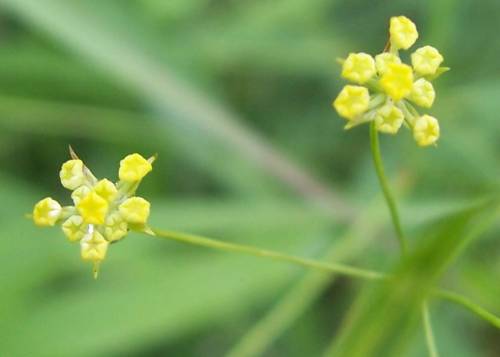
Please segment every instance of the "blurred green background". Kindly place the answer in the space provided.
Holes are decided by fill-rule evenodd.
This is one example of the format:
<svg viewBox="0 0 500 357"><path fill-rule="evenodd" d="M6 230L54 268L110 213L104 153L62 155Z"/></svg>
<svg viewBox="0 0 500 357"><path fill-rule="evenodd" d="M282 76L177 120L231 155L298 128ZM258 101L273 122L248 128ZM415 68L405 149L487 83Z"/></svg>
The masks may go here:
<svg viewBox="0 0 500 357"><path fill-rule="evenodd" d="M329 104L343 85L335 59L353 51L380 52L386 41L389 16L404 14L415 21L421 34L416 46L430 44L438 48L452 70L436 82L437 100L431 111L440 121L442 133L438 148L419 149L406 129L394 137L382 136L382 149L388 174L403 187L404 197L400 199L403 223L413 245L418 244L418 232L445 215L500 190L500 42L498 38L500 11L499 0L390 0L147 0L97 1L0 0L0 356L221 356L232 350L234 356L321 356L334 336L343 330L342 320L363 284L349 279L330 276L271 261L208 250L131 234L124 242L111 246L97 282L92 279L90 266L81 262L77 245L69 244L58 229L37 229L24 216L38 199L48 195L69 204L69 193L58 184L58 168L68 157L67 147L70 143L98 177L116 178L119 160L128 153L159 154L153 173L142 183L140 194L152 201L151 224L158 228L175 229L268 248L307 257L330 259L379 270L389 269L397 260L399 251L384 207L378 199L378 187L369 156L368 129L366 125L347 132ZM464 293L493 311L500 311L500 227L499 223L475 241L442 277L442 284ZM442 356L500 356L500 332L459 307L437 301L430 306L436 339ZM405 356L426 356L421 328L410 336Z"/></svg>

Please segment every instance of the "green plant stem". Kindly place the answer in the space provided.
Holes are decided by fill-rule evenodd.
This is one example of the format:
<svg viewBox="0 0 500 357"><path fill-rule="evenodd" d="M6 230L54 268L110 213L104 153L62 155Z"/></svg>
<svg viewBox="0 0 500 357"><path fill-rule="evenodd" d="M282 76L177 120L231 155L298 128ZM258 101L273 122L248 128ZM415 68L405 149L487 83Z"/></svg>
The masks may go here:
<svg viewBox="0 0 500 357"><path fill-rule="evenodd" d="M434 295L438 297L455 303L460 305L464 307L492 325L498 329L500 329L500 318L491 313L475 303L471 301L466 297L457 293L446 290L441 289L437 289L433 291Z"/></svg>
<svg viewBox="0 0 500 357"><path fill-rule="evenodd" d="M305 267L355 278L371 280L386 280L390 278L390 275L376 271L353 267L348 265L324 262L312 259L298 257L282 253L250 246L225 242L201 236L165 230L152 229L150 232L143 232L150 236L169 239L180 242L229 252L233 252L260 257L267 258L277 261L287 262ZM461 305L481 318L500 329L500 318L489 312L462 295L443 289L433 289L431 294L442 299L448 300Z"/></svg>
<svg viewBox="0 0 500 357"><path fill-rule="evenodd" d="M422 306L422 315L427 345L430 357L437 357L439 356L436 345L432 327L430 319L430 315L428 307L427 301L425 301Z"/></svg>
<svg viewBox="0 0 500 357"><path fill-rule="evenodd" d="M402 254L406 254L407 246L401 225L399 216L395 200L390 190L384 171L379 144L378 133L374 121L372 121L370 125L370 136L372 156L375 168L379 181L381 187L390 212L393 224L400 246Z"/></svg>
<svg viewBox="0 0 500 357"><path fill-rule="evenodd" d="M243 335L228 351L225 357L241 357L262 356L272 343L280 336L310 308L319 298L325 290L340 276L333 273L327 273L311 269L287 291L283 295L280 299L272 303L273 307L250 328ZM345 233L337 239L329 241L324 253L320 259L326 262L350 259L366 249L369 244L387 223L384 215L380 212L383 207L381 199L376 199L367 204L359 213Z"/></svg>
<svg viewBox="0 0 500 357"><path fill-rule="evenodd" d="M266 257L278 261L282 261L329 272L363 279L376 280L388 278L385 274L375 271L363 269L341 264L322 262L311 259L303 258L269 250L262 249L250 246L225 242L205 237L189 234L171 231L153 229L155 236L169 239L185 243L231 252L239 253L261 257Z"/></svg>

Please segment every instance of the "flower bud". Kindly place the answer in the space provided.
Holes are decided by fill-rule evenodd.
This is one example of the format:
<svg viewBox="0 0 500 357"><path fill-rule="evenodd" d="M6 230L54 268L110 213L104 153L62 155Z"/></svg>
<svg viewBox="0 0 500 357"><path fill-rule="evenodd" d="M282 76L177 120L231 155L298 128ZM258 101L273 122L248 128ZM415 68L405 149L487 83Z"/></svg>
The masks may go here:
<svg viewBox="0 0 500 357"><path fill-rule="evenodd" d="M378 110L375 119L375 124L378 131L389 134L396 134L400 128L404 120L404 115L402 111L398 108L392 104L386 104Z"/></svg>
<svg viewBox="0 0 500 357"><path fill-rule="evenodd" d="M362 84L364 83L374 76L376 72L374 59L369 55L365 53L351 53L343 63L342 72L342 77L357 83Z"/></svg>
<svg viewBox="0 0 500 357"><path fill-rule="evenodd" d="M425 46L416 50L411 56L411 61L415 72L421 75L434 75L444 59L437 49L431 46Z"/></svg>
<svg viewBox="0 0 500 357"><path fill-rule="evenodd" d="M79 187L85 183L84 166L82 160L67 160L62 166L60 172L60 179L63 186L68 189L73 190Z"/></svg>
<svg viewBox="0 0 500 357"><path fill-rule="evenodd" d="M352 120L359 115L363 114L368 108L369 103L370 99L369 93L367 88L360 86L350 85L346 85L341 91L333 103L334 108L335 108L339 115L350 120Z"/></svg>
<svg viewBox="0 0 500 357"><path fill-rule="evenodd" d="M88 225L84 223L83 218L78 215L73 215L66 220L62 225L62 229L68 240L73 242L81 240L87 232L88 228Z"/></svg>
<svg viewBox="0 0 500 357"><path fill-rule="evenodd" d="M150 162L140 155L136 153L124 157L124 159L120 161L119 176L120 180L124 181L129 182L139 181L152 170L152 166Z"/></svg>
<svg viewBox="0 0 500 357"><path fill-rule="evenodd" d="M391 17L390 22L390 41L392 46L396 49L407 49L414 44L418 37L418 33L415 24L411 20L404 16L398 16L396 17Z"/></svg>
<svg viewBox="0 0 500 357"><path fill-rule="evenodd" d="M388 69L388 65L391 63L395 63L399 64L401 63L401 59L393 53L385 52L375 56L375 60L376 68L379 74L379 75L383 75Z"/></svg>
<svg viewBox="0 0 500 357"><path fill-rule="evenodd" d="M33 212L33 219L35 224L39 226L54 226L57 221L61 216L62 212L62 208L60 204L56 201L49 197L47 197L38 202L34 207Z"/></svg>
<svg viewBox="0 0 500 357"><path fill-rule="evenodd" d="M433 104L435 97L435 92L432 83L422 78L421 78L414 82L411 93L409 99L419 106L426 108L430 108Z"/></svg>
<svg viewBox="0 0 500 357"><path fill-rule="evenodd" d="M144 224L146 223L150 213L150 203L144 199L140 197L132 197L123 202L119 207L119 211L122 216L128 223L139 224Z"/></svg>
<svg viewBox="0 0 500 357"><path fill-rule="evenodd" d="M84 185L85 186L81 186L73 191L71 195L71 197L76 207L79 203L79 202L91 192L91 189L88 187Z"/></svg>
<svg viewBox="0 0 500 357"><path fill-rule="evenodd" d="M110 215L106 220L104 231L105 238L110 242L117 241L121 239L126 235L128 231L128 227L127 223L122 216L118 213L113 213L115 214Z"/></svg>
<svg viewBox="0 0 500 357"><path fill-rule="evenodd" d="M419 146L426 146L434 144L438 140L440 135L440 131L439 124L436 118L428 115L423 115L416 120L413 128L413 132L414 138Z"/></svg>
<svg viewBox="0 0 500 357"><path fill-rule="evenodd" d="M107 250L109 244L97 230L93 229L87 234L82 238L80 242L81 250L81 256L83 260L98 262L104 260Z"/></svg>

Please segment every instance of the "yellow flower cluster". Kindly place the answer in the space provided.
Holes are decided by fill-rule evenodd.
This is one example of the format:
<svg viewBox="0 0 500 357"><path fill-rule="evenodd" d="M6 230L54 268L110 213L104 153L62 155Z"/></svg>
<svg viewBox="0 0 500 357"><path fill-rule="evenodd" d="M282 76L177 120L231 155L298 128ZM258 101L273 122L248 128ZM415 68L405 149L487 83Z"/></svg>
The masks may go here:
<svg viewBox="0 0 500 357"><path fill-rule="evenodd" d="M419 37L415 24L404 15L390 18L390 35L388 51L378 54L374 57L362 52L349 54L347 58L342 61L342 77L354 83L344 86L332 104L339 115L347 119L346 130L360 124L373 121L378 131L389 134L396 134L400 128L404 124L412 130L415 140L419 146L426 146L435 144L439 138L439 123L434 117L427 115L420 115L414 105L424 108L431 108L435 99L435 91L431 81L450 69L441 65L444 59L436 48L429 46L421 47L411 54L411 66L402 62L398 51L409 49Z"/></svg>
<svg viewBox="0 0 500 357"><path fill-rule="evenodd" d="M141 181L152 169L152 164L156 157L146 159L137 153L126 156L120 163L119 174L119 180L116 184L106 179L98 180L71 149L72 159L63 164L60 171L60 179L63 186L72 191L71 197L74 205L62 207L57 201L49 197L42 199L34 207L32 216L35 224L39 226L53 226L61 223L62 231L70 242L79 242L82 260L94 262L94 273L96 277L99 264L105 259L109 244L122 239L131 230L151 232L147 225L147 221L150 213L150 203L143 198L134 196Z"/></svg>

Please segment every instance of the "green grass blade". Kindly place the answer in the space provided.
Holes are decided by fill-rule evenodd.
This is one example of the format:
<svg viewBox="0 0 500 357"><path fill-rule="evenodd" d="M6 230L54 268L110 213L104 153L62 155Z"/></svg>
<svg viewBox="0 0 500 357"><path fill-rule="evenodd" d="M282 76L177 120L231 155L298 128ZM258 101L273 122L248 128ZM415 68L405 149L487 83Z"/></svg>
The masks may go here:
<svg viewBox="0 0 500 357"><path fill-rule="evenodd" d="M432 229L420 242L415 251L395 269L394 278L386 283L367 286L347 316L344 327L329 349L326 355L355 357L380 355L389 356L404 355L404 350L409 339L412 335L418 322L422 304L429 294L437 280L450 263L460 252L465 243L475 238L485 231L498 216L499 202L495 200L466 210L448 218L431 227Z"/></svg>
<svg viewBox="0 0 500 357"><path fill-rule="evenodd" d="M430 315L427 302L424 302L422 306L422 317L425 335L426 337L426 342L429 354L430 357L439 357L437 349L433 331L430 318Z"/></svg>
<svg viewBox="0 0 500 357"><path fill-rule="evenodd" d="M434 292L435 296L449 301L464 307L496 328L500 330L500 317L496 316L482 307L473 302L467 298L459 294L449 291L439 289Z"/></svg>

